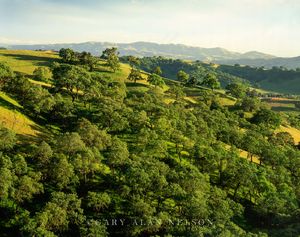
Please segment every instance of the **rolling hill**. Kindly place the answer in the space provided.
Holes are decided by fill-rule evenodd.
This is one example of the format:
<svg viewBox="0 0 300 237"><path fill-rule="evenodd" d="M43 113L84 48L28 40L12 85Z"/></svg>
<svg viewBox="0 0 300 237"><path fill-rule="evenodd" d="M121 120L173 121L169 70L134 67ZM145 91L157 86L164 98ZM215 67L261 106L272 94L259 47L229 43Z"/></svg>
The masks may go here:
<svg viewBox="0 0 300 237"><path fill-rule="evenodd" d="M48 67L60 57L55 52L51 51L14 50L0 50L0 61L5 62L16 72L19 72L31 77L34 70L39 66ZM41 128L22 113L22 107L13 99L4 93L0 93L0 122L16 132L18 134L36 136ZM149 84L146 80L147 72L144 70L142 75L145 80L140 81L136 84L126 80L130 72L130 65L122 63L120 70L113 74L109 72L102 71L101 74L106 77L110 77L116 80L125 80L130 90L145 91L149 90ZM199 96L199 89L195 88L185 88L186 98L185 98L187 102L195 103ZM219 101L222 105L231 106L235 103L235 100L224 94L224 90L217 90L214 92L219 94ZM175 81L165 78L166 85L161 92L166 91L170 85L176 83ZM38 85L49 87L50 85L43 82L30 79L31 82ZM105 68L105 62L100 60L98 67L101 68ZM174 101L170 98L165 94L165 102ZM157 64L161 66L164 72L168 71L164 64ZM191 65L182 61L183 64ZM170 78L177 77L175 75L170 77ZM279 111L281 111L280 107Z"/></svg>
<svg viewBox="0 0 300 237"><path fill-rule="evenodd" d="M211 61L229 60L250 59L265 59L267 60L275 58L275 56L253 51L244 53L233 52L220 47L212 48L194 47L181 44L162 44L147 42L121 43L99 42L87 42L83 43L50 44L30 45L12 45L7 47L11 49L46 50L58 50L62 48L70 48L76 51L86 51L90 52L95 55L100 55L104 49L112 46L117 47L121 55L131 55L143 57L144 56L161 56L173 58L192 60Z"/></svg>

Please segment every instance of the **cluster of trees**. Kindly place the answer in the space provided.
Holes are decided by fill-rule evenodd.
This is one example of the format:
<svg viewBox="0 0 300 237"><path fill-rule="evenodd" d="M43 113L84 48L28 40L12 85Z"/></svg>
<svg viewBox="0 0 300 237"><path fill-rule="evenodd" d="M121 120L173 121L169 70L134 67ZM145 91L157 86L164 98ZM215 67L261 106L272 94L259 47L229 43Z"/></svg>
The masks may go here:
<svg viewBox="0 0 300 237"><path fill-rule="evenodd" d="M130 74L129 74L127 79L134 82L136 85L137 81L140 81L144 79L141 72L137 67L139 64L140 66L140 59L137 58L132 56L129 56L128 59L129 64L130 62L131 68ZM162 88L165 84L164 79L160 76L162 75L162 71L160 67L158 66L148 75L147 80L150 84L155 86L156 89L156 87L160 87Z"/></svg>
<svg viewBox="0 0 300 237"><path fill-rule="evenodd" d="M78 64L86 66L86 68L90 70L91 72L95 68L98 62L97 58L91 55L91 53L85 51L80 53L78 52L76 52L69 48L63 48L59 51L59 55L64 63L73 64L75 65Z"/></svg>
<svg viewBox="0 0 300 237"><path fill-rule="evenodd" d="M216 74L214 73L209 72L204 75L203 76L202 81L200 81L193 75L191 75L191 76L184 71L183 70L179 70L177 74L177 80L185 84L186 85L193 86L200 85L206 87L207 87L213 90L216 89L220 89L221 87L219 80L217 78Z"/></svg>
<svg viewBox="0 0 300 237"><path fill-rule="evenodd" d="M300 151L289 134L275 131L281 125L281 117L260 104L256 107L247 108L245 100L257 98L246 96L234 85L228 86L228 91L234 96L240 97L244 104L231 110L216 103L216 94L206 89L196 103L191 104L184 100L184 83L175 83L168 91L176 101L166 104L163 95L154 88L142 93L129 90L124 82L105 77L97 72L90 72L83 67L70 62L56 63L52 68L52 87L46 88L35 86L24 76L16 75L5 65L0 64L0 87L20 102L26 109L27 114L43 124L58 128L48 136L41 136L36 143L18 143L15 133L0 126L0 232L7 236L175 236L209 236L214 237L233 236L250 237L283 236L297 236L300 232L299 218L300 186ZM147 79L155 86L160 86L161 76L164 72L163 68L153 67ZM141 76L133 59L131 75L133 81L138 81ZM241 116L248 110L253 112L252 119ZM247 151L248 159L240 157L240 149ZM125 224L114 225L114 220L124 219ZM212 76L207 76L207 84L216 79ZM179 77L186 78L186 74L180 72ZM108 50L105 54L108 60L110 54Z"/></svg>
<svg viewBox="0 0 300 237"><path fill-rule="evenodd" d="M63 63L71 64L75 65L79 65L83 66L90 71L94 71L98 63L99 59L99 58L95 57L88 52L83 51L81 53L73 51L72 49L66 48L68 49L63 48L59 51L59 55L61 58ZM120 66L117 48L113 47L112 48L108 48L103 51L101 56L100 58L104 59L107 61L107 65L110 67L113 72L116 72L120 67Z"/></svg>

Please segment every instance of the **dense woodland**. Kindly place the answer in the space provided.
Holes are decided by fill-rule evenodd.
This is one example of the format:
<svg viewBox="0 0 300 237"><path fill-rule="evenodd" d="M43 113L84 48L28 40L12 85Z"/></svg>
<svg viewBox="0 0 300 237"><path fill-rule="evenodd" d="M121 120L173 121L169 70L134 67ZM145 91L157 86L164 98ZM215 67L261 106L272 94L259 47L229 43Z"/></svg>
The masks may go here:
<svg viewBox="0 0 300 237"><path fill-rule="evenodd" d="M176 236L235 237L300 236L300 150L289 133L275 131L283 121L283 117L270 109L251 93L242 79L197 63L190 65L179 61L167 68L167 59L161 59L165 64L152 63L151 59L125 58L132 68L127 81L116 80L99 72L98 64L99 59L106 63L105 69L113 75L120 67L117 49L113 48L104 51L100 59L85 53L77 53L69 49L59 50L60 57L51 67L51 77L47 77L46 69L38 68L34 73L34 80L51 83L50 87L35 84L26 76L14 72L4 63L0 63L0 89L18 101L24 108L27 115L48 131L34 140L21 138L3 125L0 129L0 236L100 236ZM230 96L237 98L237 103L229 108L218 103L216 90L225 84ZM151 73L146 76L151 88L147 91L131 90L131 85L138 84L142 77L141 68ZM185 89L199 85L204 88L194 104L186 100ZM160 76L178 79L178 83L171 83ZM248 157L243 159L240 154L241 150L247 151ZM169 104L163 99L166 95L173 99ZM161 90L167 83L168 91ZM119 220L115 226L113 219ZM125 220L123 226L120 219Z"/></svg>
<svg viewBox="0 0 300 237"><path fill-rule="evenodd" d="M133 62L135 66L139 68L148 72L153 72L158 66L161 70L162 76L170 79L177 80L178 78L178 71L182 71L190 75L187 81L191 84L195 85L201 83L207 73L213 74L217 76L221 84L225 86L232 82L241 82L245 83L247 81L239 77L235 76L231 74L217 70L214 64L203 63L199 61L193 62L186 61L178 59L174 59L166 58L159 56L158 57L154 56L155 57L147 57L139 58L138 62ZM128 63L130 63L132 56L121 56L121 61Z"/></svg>

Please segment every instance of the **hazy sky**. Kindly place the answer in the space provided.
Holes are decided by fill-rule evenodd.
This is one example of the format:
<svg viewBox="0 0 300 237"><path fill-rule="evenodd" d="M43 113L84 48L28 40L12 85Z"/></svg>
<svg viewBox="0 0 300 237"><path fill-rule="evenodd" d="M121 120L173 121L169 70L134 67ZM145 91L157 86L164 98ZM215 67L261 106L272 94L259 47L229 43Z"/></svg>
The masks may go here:
<svg viewBox="0 0 300 237"><path fill-rule="evenodd" d="M181 43L189 45L205 47L223 47L227 49L242 52L255 50L280 56L300 56L300 0L294 0L81 0L0 0L0 43L11 44L36 43L52 43L98 41L123 42L148 41L162 43Z"/></svg>

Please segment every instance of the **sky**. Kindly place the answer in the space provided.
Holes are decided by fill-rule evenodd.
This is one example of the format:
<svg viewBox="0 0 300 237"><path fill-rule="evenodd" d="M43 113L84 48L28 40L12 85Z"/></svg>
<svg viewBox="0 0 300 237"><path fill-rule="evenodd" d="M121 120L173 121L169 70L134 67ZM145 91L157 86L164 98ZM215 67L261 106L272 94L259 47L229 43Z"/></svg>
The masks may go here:
<svg viewBox="0 0 300 237"><path fill-rule="evenodd" d="M219 47L238 52L259 51L279 56L291 57L300 55L300 0L295 0L0 0L0 44L73 43L91 41L126 43L140 41L145 41L161 43L177 43L208 48Z"/></svg>

